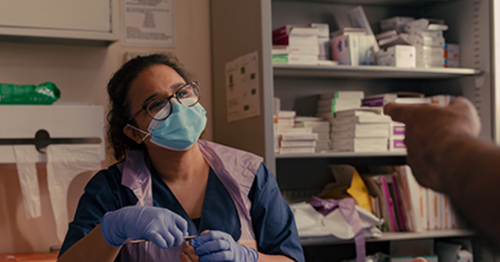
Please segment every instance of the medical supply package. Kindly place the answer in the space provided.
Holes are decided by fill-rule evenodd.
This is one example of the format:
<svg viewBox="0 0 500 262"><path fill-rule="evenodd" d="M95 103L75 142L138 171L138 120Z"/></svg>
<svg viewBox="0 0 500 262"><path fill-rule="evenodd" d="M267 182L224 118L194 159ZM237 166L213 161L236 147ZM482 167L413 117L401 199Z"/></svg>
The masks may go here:
<svg viewBox="0 0 500 262"><path fill-rule="evenodd" d="M0 83L0 104L9 104L11 105L15 104L19 105L23 104L26 105L50 105L56 101L60 98L60 91L54 83L50 82L46 82L38 85L24 85L6 84Z"/></svg>

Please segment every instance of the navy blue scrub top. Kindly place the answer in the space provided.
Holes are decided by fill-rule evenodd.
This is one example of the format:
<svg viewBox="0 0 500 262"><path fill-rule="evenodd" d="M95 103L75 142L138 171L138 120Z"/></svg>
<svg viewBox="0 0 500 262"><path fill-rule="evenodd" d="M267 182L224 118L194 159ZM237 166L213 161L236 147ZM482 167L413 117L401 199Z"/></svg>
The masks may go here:
<svg viewBox="0 0 500 262"><path fill-rule="evenodd" d="M259 168L248 196L252 203L251 214L254 231L258 246L258 251L265 254L275 254L284 255L296 261L305 261L293 214L280 192L275 178L262 162ZM151 167L153 202L154 206L167 208L183 217L189 224L188 230L190 235L198 235L205 230L219 230L231 234L234 239L239 239L241 232L241 227L236 207L228 191L211 168L209 173L201 217L198 229L168 187L155 170ZM73 245L97 226L106 212L116 210L125 206L135 205L138 200L132 191L127 187L121 185L122 175L115 164L106 170L101 170L89 181L81 198L73 221L69 225L69 229L60 252L60 256Z"/></svg>

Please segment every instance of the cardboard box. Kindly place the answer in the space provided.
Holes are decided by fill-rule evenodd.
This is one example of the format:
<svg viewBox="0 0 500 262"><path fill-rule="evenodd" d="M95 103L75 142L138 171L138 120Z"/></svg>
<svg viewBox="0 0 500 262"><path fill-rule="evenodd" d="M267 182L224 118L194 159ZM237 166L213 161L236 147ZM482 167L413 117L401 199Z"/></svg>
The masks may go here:
<svg viewBox="0 0 500 262"><path fill-rule="evenodd" d="M416 68L416 50L414 46L395 45L397 46L390 47L386 50L382 50L377 53L377 64L379 65L400 67L411 68Z"/></svg>
<svg viewBox="0 0 500 262"><path fill-rule="evenodd" d="M459 60L460 58L460 46L457 44L453 44L447 43L449 44L445 44L445 46L444 50L445 54L444 55L446 59L453 60Z"/></svg>
<svg viewBox="0 0 500 262"><path fill-rule="evenodd" d="M319 29L318 40L319 51L318 58L320 60L330 60L330 47L329 26L328 24L312 23L311 26Z"/></svg>
<svg viewBox="0 0 500 262"><path fill-rule="evenodd" d="M400 33L404 31L407 24L415 20L415 18L409 17L393 17L391 18L382 20L380 23L381 31L385 32L386 31L395 30Z"/></svg>

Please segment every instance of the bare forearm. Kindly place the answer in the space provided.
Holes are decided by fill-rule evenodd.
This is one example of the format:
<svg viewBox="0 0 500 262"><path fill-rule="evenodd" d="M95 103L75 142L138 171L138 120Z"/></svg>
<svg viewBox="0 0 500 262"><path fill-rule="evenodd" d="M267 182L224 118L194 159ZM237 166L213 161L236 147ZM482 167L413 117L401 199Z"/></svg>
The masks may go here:
<svg viewBox="0 0 500 262"><path fill-rule="evenodd" d="M500 247L500 225L497 220L500 216L500 184L500 148L494 145L479 140L470 136L464 135L455 135L454 138L449 139L447 144L436 158L440 160L437 163L436 171L443 175L443 181L447 181L442 187L442 191L448 195L457 212L465 221L470 227L493 242Z"/></svg>
<svg viewBox="0 0 500 262"><path fill-rule="evenodd" d="M100 225L99 225L94 229L86 236L80 240L76 243L63 254L58 260L58 262L64 262L68 261L75 262L97 261L106 262L110 262L114 261L120 250L120 248L113 247L106 242L101 234Z"/></svg>

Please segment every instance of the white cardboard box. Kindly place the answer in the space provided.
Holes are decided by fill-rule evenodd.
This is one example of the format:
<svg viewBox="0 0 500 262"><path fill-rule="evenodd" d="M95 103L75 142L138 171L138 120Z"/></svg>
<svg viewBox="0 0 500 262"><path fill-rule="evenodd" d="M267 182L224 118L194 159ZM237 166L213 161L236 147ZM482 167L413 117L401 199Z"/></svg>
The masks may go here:
<svg viewBox="0 0 500 262"><path fill-rule="evenodd" d="M382 20L380 23L381 30L384 31L396 30L398 33L404 32L406 24L415 20L414 18L410 17L393 17L391 18Z"/></svg>
<svg viewBox="0 0 500 262"><path fill-rule="evenodd" d="M390 47L386 50L382 50L377 53L377 64L379 65L400 67L411 68L416 68L416 50L414 46L396 45L397 46Z"/></svg>

